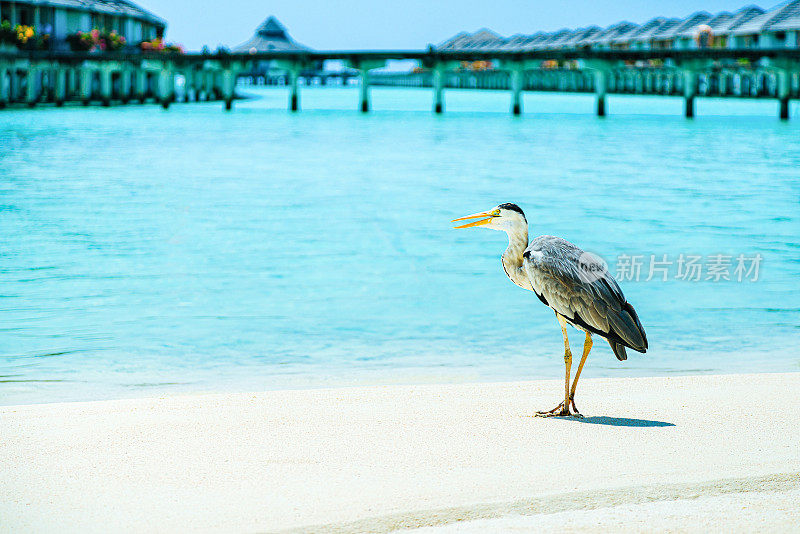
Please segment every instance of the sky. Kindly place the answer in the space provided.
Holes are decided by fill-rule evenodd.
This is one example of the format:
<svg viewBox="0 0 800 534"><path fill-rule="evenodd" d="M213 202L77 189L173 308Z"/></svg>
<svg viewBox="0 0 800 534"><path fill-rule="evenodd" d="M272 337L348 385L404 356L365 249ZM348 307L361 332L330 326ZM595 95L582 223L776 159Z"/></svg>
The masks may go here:
<svg viewBox="0 0 800 534"><path fill-rule="evenodd" d="M736 0L505 0L477 1L463 0L408 0L393 2L374 0L278 0L268 2L241 0L134 0L140 5L168 21L167 40L182 44L189 50L199 50L205 43L213 49L220 45L233 47L249 39L258 25L270 15L276 16L286 27L294 40L319 50L348 49L421 49L440 42L461 31L473 31L486 27L506 36L518 33L529 33L592 25L606 26L624 19L641 24L655 16L685 17L698 10L710 11L735 10L755 2L766 8L773 7L778 1Z"/></svg>

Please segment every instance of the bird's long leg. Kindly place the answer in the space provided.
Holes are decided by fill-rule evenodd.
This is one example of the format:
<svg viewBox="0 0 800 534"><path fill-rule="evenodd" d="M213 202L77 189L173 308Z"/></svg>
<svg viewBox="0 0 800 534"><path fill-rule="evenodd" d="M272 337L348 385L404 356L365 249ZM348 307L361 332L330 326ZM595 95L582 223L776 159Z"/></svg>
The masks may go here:
<svg viewBox="0 0 800 534"><path fill-rule="evenodd" d="M570 374L572 358L566 327L566 321L561 315L556 314L561 327L565 350L564 356L565 368L565 400L553 409L548 411L537 412L537 415L544 416L566 416L570 415L569 409L570 401Z"/></svg>
<svg viewBox="0 0 800 534"><path fill-rule="evenodd" d="M575 393L578 381L585 363L593 344L590 333L586 331L586 335L582 357L581 359L573 381L569 396L570 403L575 415L580 415L574 401Z"/></svg>

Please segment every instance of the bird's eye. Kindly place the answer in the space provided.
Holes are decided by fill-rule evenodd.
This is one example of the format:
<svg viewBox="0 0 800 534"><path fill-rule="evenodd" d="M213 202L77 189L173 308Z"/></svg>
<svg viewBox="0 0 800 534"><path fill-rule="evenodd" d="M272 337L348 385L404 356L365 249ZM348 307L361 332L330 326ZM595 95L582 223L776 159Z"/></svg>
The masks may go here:
<svg viewBox="0 0 800 534"><path fill-rule="evenodd" d="M491 214L492 216L496 216L494 217L500 216L500 209L495 209Z"/></svg>

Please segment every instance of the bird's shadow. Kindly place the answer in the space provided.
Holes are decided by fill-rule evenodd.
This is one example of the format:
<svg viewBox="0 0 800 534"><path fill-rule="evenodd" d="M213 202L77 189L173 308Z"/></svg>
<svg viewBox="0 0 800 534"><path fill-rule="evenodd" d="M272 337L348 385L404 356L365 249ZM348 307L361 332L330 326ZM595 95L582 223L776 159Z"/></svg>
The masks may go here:
<svg viewBox="0 0 800 534"><path fill-rule="evenodd" d="M602 416L591 416L582 418L568 417L556 417L556 419L569 420L581 423L625 427L670 427L677 426L673 423L663 421L642 419Z"/></svg>

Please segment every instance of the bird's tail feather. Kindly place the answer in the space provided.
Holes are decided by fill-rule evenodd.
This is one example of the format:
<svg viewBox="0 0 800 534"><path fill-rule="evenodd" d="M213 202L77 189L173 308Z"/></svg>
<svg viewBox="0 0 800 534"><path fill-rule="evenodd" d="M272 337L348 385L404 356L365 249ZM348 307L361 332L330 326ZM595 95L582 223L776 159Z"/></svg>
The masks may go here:
<svg viewBox="0 0 800 534"><path fill-rule="evenodd" d="M627 355L626 353L625 346L610 340L609 339L609 343L614 353L618 360L623 361L627 359Z"/></svg>

